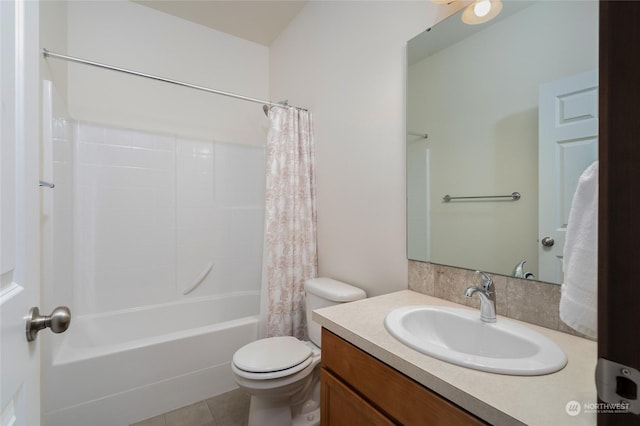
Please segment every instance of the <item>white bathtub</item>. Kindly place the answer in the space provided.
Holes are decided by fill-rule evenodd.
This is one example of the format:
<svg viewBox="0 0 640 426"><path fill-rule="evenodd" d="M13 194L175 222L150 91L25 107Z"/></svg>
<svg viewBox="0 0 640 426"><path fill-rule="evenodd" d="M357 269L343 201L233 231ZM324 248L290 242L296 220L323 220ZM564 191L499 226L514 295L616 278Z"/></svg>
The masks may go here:
<svg viewBox="0 0 640 426"><path fill-rule="evenodd" d="M238 348L257 338L259 303L259 292L243 292L229 295L196 299L106 314L75 317L66 333L48 341L59 346L51 351L53 367L45 370L43 380L44 392L47 396L44 409L45 426L111 426L126 425L236 388L230 366L232 355Z"/></svg>

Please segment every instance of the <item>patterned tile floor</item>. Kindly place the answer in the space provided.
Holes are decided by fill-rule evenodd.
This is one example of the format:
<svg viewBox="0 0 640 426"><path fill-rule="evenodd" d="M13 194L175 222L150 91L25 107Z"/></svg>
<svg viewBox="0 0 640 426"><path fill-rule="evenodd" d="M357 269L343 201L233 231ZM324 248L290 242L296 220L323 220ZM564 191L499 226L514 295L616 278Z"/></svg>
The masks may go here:
<svg viewBox="0 0 640 426"><path fill-rule="evenodd" d="M136 423L130 426L247 426L250 397L239 389L237 389L212 398L168 412L164 414Z"/></svg>

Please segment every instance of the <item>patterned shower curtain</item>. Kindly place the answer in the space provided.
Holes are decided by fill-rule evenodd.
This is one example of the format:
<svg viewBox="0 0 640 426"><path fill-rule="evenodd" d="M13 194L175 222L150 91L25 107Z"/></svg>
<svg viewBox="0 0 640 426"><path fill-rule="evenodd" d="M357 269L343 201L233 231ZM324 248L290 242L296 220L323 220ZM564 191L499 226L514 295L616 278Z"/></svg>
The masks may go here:
<svg viewBox="0 0 640 426"><path fill-rule="evenodd" d="M293 108L273 107L269 113L271 124L267 141L266 162L265 225L263 263L263 320L266 314L266 333L267 337L288 335L303 339L307 338L304 302L304 281L317 276L317 226L313 126L311 114L307 111Z"/></svg>

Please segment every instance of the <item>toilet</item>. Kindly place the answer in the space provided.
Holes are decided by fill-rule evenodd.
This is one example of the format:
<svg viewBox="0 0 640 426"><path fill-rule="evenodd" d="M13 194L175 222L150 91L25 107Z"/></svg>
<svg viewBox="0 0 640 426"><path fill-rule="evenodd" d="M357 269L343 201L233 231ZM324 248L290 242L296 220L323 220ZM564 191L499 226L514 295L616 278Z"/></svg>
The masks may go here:
<svg viewBox="0 0 640 426"><path fill-rule="evenodd" d="M248 344L237 350L233 356L232 367L234 378L239 387L251 396L248 426L316 426L320 424L320 386L319 379L321 326L311 320L312 310L366 298L366 294L363 290L348 284L328 278L315 278L305 281L307 329L310 341L303 341L291 336L272 337L258 340Z"/></svg>

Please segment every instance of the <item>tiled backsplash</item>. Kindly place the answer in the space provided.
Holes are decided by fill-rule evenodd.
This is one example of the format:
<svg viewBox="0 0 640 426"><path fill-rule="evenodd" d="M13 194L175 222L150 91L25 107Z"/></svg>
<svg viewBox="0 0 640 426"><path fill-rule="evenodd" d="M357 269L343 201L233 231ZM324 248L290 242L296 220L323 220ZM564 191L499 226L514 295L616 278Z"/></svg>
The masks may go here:
<svg viewBox="0 0 640 426"><path fill-rule="evenodd" d="M496 290L496 312L501 315L581 337L586 337L564 324L559 318L560 289L559 285L493 274L489 274L493 279ZM408 268L409 272L409 289L418 292L472 307L479 308L480 303L478 297L468 298L464 296L466 287L480 284L480 277L472 270L410 260Z"/></svg>

